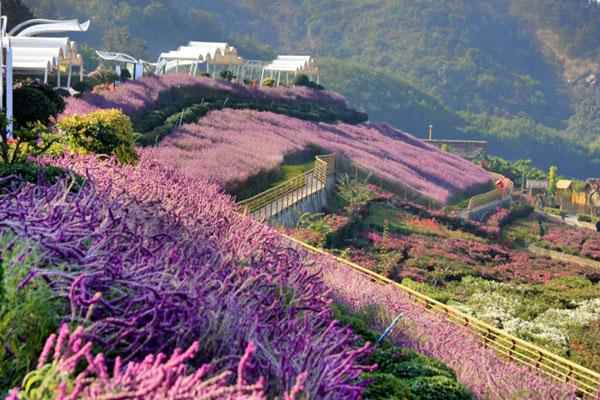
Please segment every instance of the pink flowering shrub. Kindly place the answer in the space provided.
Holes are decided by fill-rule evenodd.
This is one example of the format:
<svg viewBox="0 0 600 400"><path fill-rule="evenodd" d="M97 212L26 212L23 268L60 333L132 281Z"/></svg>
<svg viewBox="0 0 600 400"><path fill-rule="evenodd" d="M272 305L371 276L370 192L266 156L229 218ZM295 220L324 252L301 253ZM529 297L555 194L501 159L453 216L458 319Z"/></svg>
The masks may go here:
<svg viewBox="0 0 600 400"><path fill-rule="evenodd" d="M410 348L442 361L456 372L458 380L466 386L477 399L576 399L576 388L570 384L558 382L540 372L518 364L508 361L490 348L485 348L467 329L446 321L442 315L427 312L420 306L415 305L404 292L390 285L382 285L327 256L307 254L300 250L305 259L310 260L321 268L324 279L339 301L345 303L354 310L368 309L380 311L373 313L374 329L384 330L395 317L400 316L400 322L392 331L390 337L396 344Z"/></svg>
<svg viewBox="0 0 600 400"><path fill-rule="evenodd" d="M559 251L578 256L589 258L593 260L600 261L600 233L585 229L572 227L565 225L553 225L543 237L541 243L543 246L553 250Z"/></svg>
<svg viewBox="0 0 600 400"><path fill-rule="evenodd" d="M316 399L358 398L366 384L358 378L367 368L360 362L370 351L369 345L354 349L357 337L333 321L328 290L319 277L310 271L294 253L281 246L276 232L238 214L234 203L214 185L200 179L191 179L144 157L134 166L117 165L114 160L99 161L92 157L66 156L45 160L87 176L88 183L73 191L69 180L61 179L54 185L7 184L7 190L0 192L0 235L11 234L20 240L32 242L39 251L39 261L22 285L41 279L49 283L54 295L68 301L69 310L62 320L86 327L84 337L100 346L109 361L121 356L123 362L138 362L148 354L168 353L198 341L200 348L195 360L203 364L221 359L219 367L231 369L249 343L254 343L253 366L246 376L253 382L264 376L267 392L280 395L293 388L297 376L309 372L303 384L306 395ZM46 267L58 264L66 268Z"/></svg>
<svg viewBox="0 0 600 400"><path fill-rule="evenodd" d="M236 110L212 111L197 124L185 125L177 129L157 147L145 150L152 158L179 169L186 175L203 177L220 184L231 191L251 177L272 169L281 163L286 154L302 150L312 144L339 155L344 156L384 177L412 187L425 196L444 203L452 201L470 193L476 192L491 182L491 177L486 171L472 163L454 155L442 152L434 146L429 145L406 133L386 125L377 124L361 125L314 123L267 112L259 112Z"/></svg>
<svg viewBox="0 0 600 400"><path fill-rule="evenodd" d="M423 282L442 284L446 281L459 280L465 276L480 276L486 279L510 283L544 283L553 279L576 275L586 276L594 272L589 268L533 255L524 251L506 249L499 245L490 244L450 237L428 236L418 234L404 235L390 234L383 243L383 236L374 232L367 231L363 233L372 243L371 249L366 249L371 255L373 265L380 258L378 250L384 246L386 253L397 253L402 255L397 260L390 277L399 280L407 277ZM364 252L361 257L367 257Z"/></svg>
<svg viewBox="0 0 600 400"><path fill-rule="evenodd" d="M203 93L207 96L217 93L227 94L252 101L278 100L287 101L304 101L325 104L338 109L343 109L348 107L346 99L335 92L314 90L306 87L284 88L253 88L223 81L219 81L206 77L191 77L186 74L170 74L159 76L147 76L137 81L129 81L112 91L106 91L99 93L86 93L79 99L68 97L64 115L71 115L84 114L98 109L113 108L120 109L130 117L144 109L162 107L185 100L184 96L201 98Z"/></svg>
<svg viewBox="0 0 600 400"><path fill-rule="evenodd" d="M37 370L30 373L24 380L23 388L14 388L6 400L11 400L46 397L59 400L76 399L120 398L139 399L174 399L213 398L247 400L266 400L263 378L254 383L249 383L244 375L250 367L252 353L256 350L254 344L249 343L238 364L235 382L231 382L234 374L230 371L216 372L214 365L206 364L194 371L187 364L199 351L199 344L195 341L184 353L177 348L169 358L162 353L155 355L149 354L141 361L124 364L121 358L117 357L111 372L102 353L93 355L91 342L85 340L83 328L79 327L72 333L65 323L57 335L53 334L48 339L38 362ZM300 397L307 374L301 374L296 379L296 383L290 391L283 396L283 400L294 400Z"/></svg>

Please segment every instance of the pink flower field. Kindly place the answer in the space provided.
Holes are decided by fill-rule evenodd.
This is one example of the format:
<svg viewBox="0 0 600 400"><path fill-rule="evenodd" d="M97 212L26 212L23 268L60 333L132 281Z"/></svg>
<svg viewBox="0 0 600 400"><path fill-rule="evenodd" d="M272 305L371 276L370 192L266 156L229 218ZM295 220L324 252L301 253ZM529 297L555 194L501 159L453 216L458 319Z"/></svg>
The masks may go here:
<svg viewBox="0 0 600 400"><path fill-rule="evenodd" d="M303 87L291 88L254 88L222 81L217 81L207 77L191 77L186 74L169 74L158 77L154 76L147 76L138 81L130 81L119 87L114 92L96 93L87 93L80 99L69 97L63 115L82 115L99 109L114 108L119 109L129 116L144 109L162 103L166 104L176 102L179 98L170 98L169 90L176 88L199 92L220 92L238 96L250 100L278 100L293 101L300 100L329 105L335 108L344 108L348 106L345 98L337 93L329 91L319 91Z"/></svg>
<svg viewBox="0 0 600 400"><path fill-rule="evenodd" d="M339 155L344 156L384 177L412 187L425 196L443 203L455 201L467 195L480 192L491 183L491 176L483 169L454 155L442 152L435 147L424 143L411 135L387 125L379 124L365 124L361 125L314 123L267 112L244 111L227 109L210 113L197 124L182 125L157 147L141 151L150 153L153 159L178 168L187 175L204 177L223 186L229 190L250 177L275 168L281 163L286 154L302 150L312 144Z"/></svg>

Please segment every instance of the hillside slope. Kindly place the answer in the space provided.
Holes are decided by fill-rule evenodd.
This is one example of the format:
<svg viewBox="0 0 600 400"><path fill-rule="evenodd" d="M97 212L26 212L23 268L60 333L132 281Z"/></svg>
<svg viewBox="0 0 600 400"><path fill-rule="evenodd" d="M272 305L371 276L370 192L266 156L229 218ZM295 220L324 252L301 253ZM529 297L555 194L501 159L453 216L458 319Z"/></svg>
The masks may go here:
<svg viewBox="0 0 600 400"><path fill-rule="evenodd" d="M557 3L551 0L511 0L393 1L289 0L276 2L260 0L173 0L89 0L84 10L76 0L25 0L36 15L68 18L92 16L94 23L90 33L75 36L79 42L126 51L153 59L161 52L192 40L227 40L238 46L244 57L269 59L276 53L310 53L316 55L323 72L324 83L342 93L377 120L387 122L418 135L432 122L439 136L459 137L466 131L478 138L491 139L490 152L511 159L541 154L534 162L540 169L556 163L565 175L585 177L600 156L589 151L600 149L600 121L595 116L600 104L600 94L597 88L571 82L575 71L592 73L598 63L597 41L600 36L599 4L584 0ZM498 124L486 130L488 124L467 130L458 112L504 118L491 120ZM508 151L512 146L507 137L526 136L530 139L515 152ZM563 148L567 148L578 157L563 157ZM517 132L497 132L509 125ZM558 149L552 144L560 141ZM478 117L467 116L469 121Z"/></svg>

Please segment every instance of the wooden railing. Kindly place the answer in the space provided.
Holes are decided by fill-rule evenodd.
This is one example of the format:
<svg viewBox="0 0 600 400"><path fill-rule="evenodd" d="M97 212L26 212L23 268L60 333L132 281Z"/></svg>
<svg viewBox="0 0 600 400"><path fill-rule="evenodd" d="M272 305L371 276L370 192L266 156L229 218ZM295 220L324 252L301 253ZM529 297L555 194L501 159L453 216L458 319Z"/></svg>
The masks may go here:
<svg viewBox="0 0 600 400"><path fill-rule="evenodd" d="M418 205L428 209L439 209L443 208L443 204L425 196L420 193L415 189L407 185L404 185L373 173L367 168L346 159L347 160L338 160L337 167L337 172L346 174L360 181L367 182L395 195L399 200Z"/></svg>
<svg viewBox="0 0 600 400"><path fill-rule="evenodd" d="M488 324L414 290L376 273L359 265L332 255L323 250L314 247L287 235L282 235L288 240L312 252L335 258L339 262L383 284L392 285L408 296L412 302L421 306L429 312L441 314L450 322L468 328L473 335L485 346L493 349L500 354L517 363L525 365L537 370L544 374L562 382L572 383L578 387L581 398L590 399L600 398L600 374L577 364L540 347L511 335L504 331Z"/></svg>

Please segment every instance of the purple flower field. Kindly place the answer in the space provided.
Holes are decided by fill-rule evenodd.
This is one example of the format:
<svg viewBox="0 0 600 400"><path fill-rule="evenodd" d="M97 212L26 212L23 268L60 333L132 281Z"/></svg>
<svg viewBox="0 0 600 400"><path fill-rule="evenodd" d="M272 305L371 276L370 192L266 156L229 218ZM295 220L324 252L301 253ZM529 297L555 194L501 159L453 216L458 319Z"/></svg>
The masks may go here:
<svg viewBox="0 0 600 400"><path fill-rule="evenodd" d="M311 143L339 155L343 155L385 177L412 187L424 195L444 203L456 200L468 193L476 192L491 182L491 177L486 171L470 162L426 144L412 136L388 125L378 124L361 125L314 123L267 112L235 110L212 111L197 124L184 125L176 130L157 147L143 150L150 157L171 166L176 167L188 176L206 178L230 189L250 177L272 169L282 162L286 154L304 149Z"/></svg>
<svg viewBox="0 0 600 400"><path fill-rule="evenodd" d="M265 378L267 392L282 394L293 389L299 376L305 376L304 390L311 399L358 398L365 384L356 378L368 367L357 362L370 348L353 349L356 338L349 329L338 327L331 317L329 294L320 277L307 269L295 255L279 245L278 233L238 214L231 199L219 192L218 186L199 179L188 178L145 157L134 167L119 166L113 161L99 162L92 157L66 156L48 161L87 176L92 181L76 191L70 190L70 182L62 180L53 185L16 184L6 192L0 194L0 235L10 231L18 239L32 243L40 254L39 266L32 270L22 285L40 278L50 282L55 294L70 303L70 312L63 320L86 328L83 337L101 346L108 360L120 356L124 363L143 360L148 354L170 353L176 348L187 348L197 341L200 347L196 362L216 363L219 369L235 369L250 342L256 347L245 373L249 383Z"/></svg>
<svg viewBox="0 0 600 400"><path fill-rule="evenodd" d="M114 108L122 110L126 114L131 116L143 109L157 105L177 102L179 98L171 98L169 92L172 88L185 88L192 91L221 92L229 93L248 100L281 100L292 101L301 100L324 104L334 107L347 108L347 103L344 97L335 92L314 90L305 87L285 88L257 88L221 81L217 81L207 77L191 77L186 74L169 74L160 76L147 76L138 81L130 81L117 88L115 92L93 93L86 93L79 99L72 97L66 99L66 107L62 115L80 115L101 109Z"/></svg>

